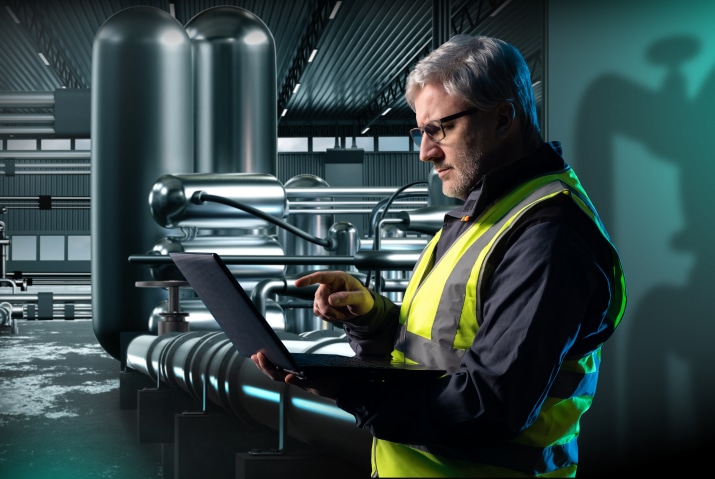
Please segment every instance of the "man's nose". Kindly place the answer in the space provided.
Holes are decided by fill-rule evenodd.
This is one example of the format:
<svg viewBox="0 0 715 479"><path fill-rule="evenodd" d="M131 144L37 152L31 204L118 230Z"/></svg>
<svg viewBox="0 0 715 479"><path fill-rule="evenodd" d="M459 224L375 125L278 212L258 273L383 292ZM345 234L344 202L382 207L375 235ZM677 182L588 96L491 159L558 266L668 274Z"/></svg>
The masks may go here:
<svg viewBox="0 0 715 479"><path fill-rule="evenodd" d="M433 141L427 135L423 135L420 146L420 153L419 157L421 161L427 162L442 158L443 153L438 143Z"/></svg>

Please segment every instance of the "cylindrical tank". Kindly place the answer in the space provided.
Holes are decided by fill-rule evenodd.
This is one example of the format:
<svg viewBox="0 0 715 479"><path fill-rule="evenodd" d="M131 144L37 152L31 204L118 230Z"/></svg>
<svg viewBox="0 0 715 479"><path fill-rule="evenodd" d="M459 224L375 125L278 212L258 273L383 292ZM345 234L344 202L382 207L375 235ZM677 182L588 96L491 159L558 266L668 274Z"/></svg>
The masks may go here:
<svg viewBox="0 0 715 479"><path fill-rule="evenodd" d="M193 117L191 43L184 28L167 11L147 6L137 6L121 10L106 20L98 30L93 41L91 101L91 225L93 320L95 334L102 347L115 358L120 359L120 332L147 331L146 317L164 294L159 288L135 288L135 281L148 279L149 271L128 262L128 256L145 252L166 233L152 218L147 207L147 195L156 179L167 173L191 173L193 169Z"/></svg>
<svg viewBox="0 0 715 479"><path fill-rule="evenodd" d="M386 224L378 231L382 238L403 238L407 235L396 224ZM411 272L396 270L387 270L380 273L386 280L404 280L409 278ZM392 292L384 293L389 299L398 304L402 302L403 298L403 292Z"/></svg>
<svg viewBox="0 0 715 479"><path fill-rule="evenodd" d="M250 11L234 6L218 6L203 11L187 22L186 31L191 40L194 59L196 147L195 171L212 173L243 172L277 174L277 87L275 42L273 36L263 21Z"/></svg>
<svg viewBox="0 0 715 479"><path fill-rule="evenodd" d="M332 225L334 224L335 215L327 212L320 214L321 206L325 209L330 209L332 197L313 197L309 198L295 198L296 201L309 201L316 206L311 205L310 210L316 214L289 214L297 209L309 209L305 207L291 207L288 202L288 214L286 219L288 223L313 236L321 238L326 238ZM278 232L277 236L289 256L319 256L328 254L324 246L305 240L286 230L281 228ZM284 188L313 188L330 187L326 181L316 176L308 174L301 174L292 178L285 183ZM289 265L287 269L287 274L291 274L309 270L318 269L325 266Z"/></svg>
<svg viewBox="0 0 715 479"><path fill-rule="evenodd" d="M331 197L313 197L309 198L295 198L296 201L310 201L316 205L309 210L316 212L312 214L297 214L291 215L291 211L296 210L296 206L292 208L288 202L288 215L286 219L288 223L316 237L323 238L328 237L329 231L335 220L334 214L326 213L320 214L321 204L325 204L324 208L330 208ZM278 239L285 248L287 256L320 256L329 254L323 246L305 240L281 228L278 232ZM312 310L308 308L294 308L287 312L291 317L291 323L298 325L299 331L308 331L321 328L323 322L313 314ZM307 174L301 174L292 178L285 183L285 188L319 188L329 187L328 183L318 176ZM287 271L289 275L320 269L330 269L324 265L287 265ZM305 207L298 207L302 209L308 209Z"/></svg>
<svg viewBox="0 0 715 479"><path fill-rule="evenodd" d="M149 205L151 214L157 223L168 228L188 227L205 228L220 228L243 229L273 227L271 223L246 211L220 203L208 201L198 204L191 201L192 195L198 190L239 203L245 204L279 220L284 216L287 208L287 199L285 190L280 182L275 176L268 174L234 173L215 174L209 173L179 175L164 175L156 180L149 194Z"/></svg>
<svg viewBox="0 0 715 479"><path fill-rule="evenodd" d="M336 256L354 256L360 246L360 240L358 230L352 223L346 221L342 221L334 224L329 231L329 237L333 240L336 246L333 252ZM333 266L334 269L341 269L347 271L357 271L354 265L345 265L343 266Z"/></svg>

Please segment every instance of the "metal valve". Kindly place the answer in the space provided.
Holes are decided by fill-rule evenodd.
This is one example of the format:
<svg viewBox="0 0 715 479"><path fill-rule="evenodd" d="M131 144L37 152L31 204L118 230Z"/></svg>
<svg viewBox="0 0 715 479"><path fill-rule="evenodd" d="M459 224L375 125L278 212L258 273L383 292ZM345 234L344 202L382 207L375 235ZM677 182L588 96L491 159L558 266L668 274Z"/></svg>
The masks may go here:
<svg viewBox="0 0 715 479"><path fill-rule="evenodd" d="M156 287L167 288L168 292L167 312L159 314L164 318L158 324L158 336L170 332L189 332L189 323L185 318L190 313L180 311L179 294L179 288L189 286L189 282L177 280L167 280L165 281L138 281L134 284L138 287Z"/></svg>

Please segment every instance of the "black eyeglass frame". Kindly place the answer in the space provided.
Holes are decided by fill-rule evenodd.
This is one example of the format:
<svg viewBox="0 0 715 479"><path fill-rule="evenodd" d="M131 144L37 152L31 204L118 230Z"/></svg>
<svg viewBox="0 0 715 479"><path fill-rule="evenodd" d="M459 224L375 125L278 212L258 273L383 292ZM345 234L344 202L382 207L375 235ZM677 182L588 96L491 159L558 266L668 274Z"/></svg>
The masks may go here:
<svg viewBox="0 0 715 479"><path fill-rule="evenodd" d="M434 120L427 123L421 127L414 128L409 131L411 137L416 146L421 147L422 136L426 134L433 142L438 143L446 137L446 133L444 130L443 124L473 113L479 111L479 108L473 107L445 117L438 120ZM441 131L442 135L438 140L434 139L433 134L425 132L424 127L436 123L439 125L439 131Z"/></svg>

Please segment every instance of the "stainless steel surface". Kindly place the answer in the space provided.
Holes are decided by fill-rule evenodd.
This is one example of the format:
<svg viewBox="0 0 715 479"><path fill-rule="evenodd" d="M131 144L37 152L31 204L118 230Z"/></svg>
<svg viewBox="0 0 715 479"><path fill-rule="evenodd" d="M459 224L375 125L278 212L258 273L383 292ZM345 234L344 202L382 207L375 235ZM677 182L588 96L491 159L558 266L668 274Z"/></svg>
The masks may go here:
<svg viewBox="0 0 715 479"><path fill-rule="evenodd" d="M279 119L280 136L359 136L367 121L378 117L368 135L392 135L414 126L414 115L402 97L400 89L404 84L404 74L418 58L431 48L432 40L440 34L431 30L435 16L449 6L451 33L463 32L496 35L512 43L521 50L534 70L533 81L542 79L542 48L544 24L544 2L531 0L389 0L346 0L341 2L297 0L183 0L179 2L142 2L162 7L168 12L173 4L177 21L184 26L196 15L212 7L229 4L249 10L263 20L275 37L278 100L271 109L281 114L284 107L289 111ZM92 40L99 26L112 15L133 2L110 0L76 0L70 1L12 0L0 12L0 44L4 45L5 69L0 77L0 90L52 92L62 87L83 89L90 88ZM51 64L47 65L38 59L37 51L44 51ZM318 52L312 62L307 61L314 48ZM385 106L393 107L388 115L381 116ZM47 55L51 47L57 48L57 55ZM335 17L328 18L335 7ZM541 90L536 90L539 103ZM16 24L10 12L19 20ZM299 82L301 87L292 93Z"/></svg>
<svg viewBox="0 0 715 479"><path fill-rule="evenodd" d="M356 227L349 222L339 221L332 225L329 231L329 236L334 242L335 246L334 255L339 256L351 256L355 254L359 247L360 241L359 233ZM355 267L350 263L337 266L338 269L342 269L346 271L355 271Z"/></svg>
<svg viewBox="0 0 715 479"><path fill-rule="evenodd" d="M163 296L160 290L134 287L134 281L148 279L148 270L126 262L128 256L139 251L144 251L166 234L149 213L146 197L156 179L165 174L193 170L193 126L191 45L185 30L168 12L152 7L140 6L127 8L110 17L98 30L93 44L91 105L92 145L91 168L92 281L95 331L100 344L115 358L120 358L120 334L125 331L146 331L146 315Z"/></svg>
<svg viewBox="0 0 715 479"><path fill-rule="evenodd" d="M202 191L240 203L244 203L280 220L285 214L287 206L285 191L282 185L274 175L259 173L196 173L194 174L169 174L158 177L150 189L149 198L149 205L152 216L159 225L170 228L186 227L205 228L266 228L270 223L243 210L222 204L210 202L198 204L191 201L193 193Z"/></svg>
<svg viewBox="0 0 715 479"><path fill-rule="evenodd" d="M216 253L223 257L234 256L249 258L259 256L268 256L279 261L263 264L258 263L248 264L229 264L228 268L243 281L250 280L258 281L265 278L278 276L284 274L285 266L280 263L280 259L284 254L284 250L275 237L264 235L246 235L244 236L200 236L192 239L184 240L173 238L164 238L153 247L152 252L163 256L173 252L211 252ZM170 263L171 268L155 268L151 271L154 278L158 280L176 278L175 269Z"/></svg>
<svg viewBox="0 0 715 479"><path fill-rule="evenodd" d="M403 221L398 226L401 230L421 233L430 235L434 235L442 226L445 214L454 209L454 205L441 205L439 206L429 206L424 208L412 210L408 210L397 212L396 216Z"/></svg>
<svg viewBox="0 0 715 479"><path fill-rule="evenodd" d="M273 34L259 17L246 9L227 5L206 9L192 18L185 27L192 44L194 66L195 130L196 154L194 171L201 173L222 173L239 172L277 174L276 52Z"/></svg>
<svg viewBox="0 0 715 479"><path fill-rule="evenodd" d="M198 331L221 331L220 327L214 318L200 299L194 298L190 299L182 298L180 302L181 311L188 313L185 319L189 324L189 331L193 332ZM264 308L263 313L272 328L277 331L286 331L286 321L284 311L278 304L271 300L267 300L264 304ZM162 301L154 308L148 320L148 329L150 333L158 333L158 326L163 316L168 310L167 301Z"/></svg>
<svg viewBox="0 0 715 479"><path fill-rule="evenodd" d="M281 395L286 405L287 431L289 435L344 458L357 465L364 465L368 460L371 438L368 431L354 427L354 418L340 409L331 401L311 394L301 389L271 380L257 369L251 361L239 355L224 333L208 332L192 332L180 334L169 334L161 336L139 336L129 343L127 353L127 367L152 378L158 384L182 390L198 401L205 400L221 407L228 413L249 422L256 422L277 430ZM283 341L289 351L354 355L344 339L334 333L323 331L313 335L300 336L283 333Z"/></svg>

